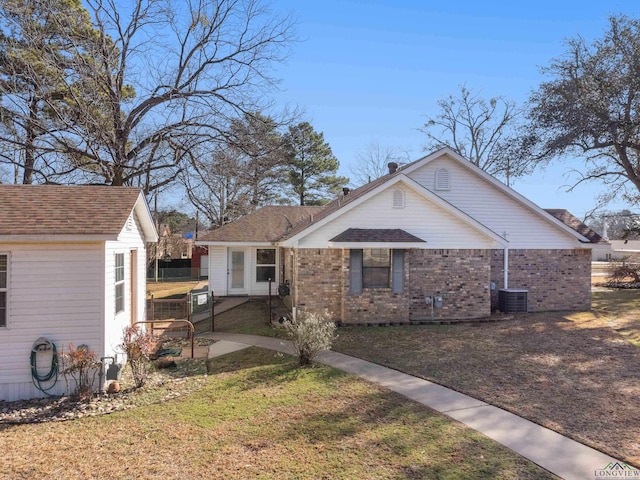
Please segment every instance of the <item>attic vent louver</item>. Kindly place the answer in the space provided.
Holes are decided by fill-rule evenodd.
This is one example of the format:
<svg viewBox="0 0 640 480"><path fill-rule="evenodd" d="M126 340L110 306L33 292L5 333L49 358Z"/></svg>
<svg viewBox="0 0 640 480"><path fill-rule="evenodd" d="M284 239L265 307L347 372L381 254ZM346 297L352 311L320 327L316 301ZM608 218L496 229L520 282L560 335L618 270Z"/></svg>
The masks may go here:
<svg viewBox="0 0 640 480"><path fill-rule="evenodd" d="M450 191L450 174L448 170L444 168L440 168L435 173L435 190L444 191Z"/></svg>
<svg viewBox="0 0 640 480"><path fill-rule="evenodd" d="M404 208L405 204L404 192L400 189L397 189L393 191L393 208Z"/></svg>
<svg viewBox="0 0 640 480"><path fill-rule="evenodd" d="M126 231L133 231L134 227L134 220L132 215L128 217L125 227Z"/></svg>

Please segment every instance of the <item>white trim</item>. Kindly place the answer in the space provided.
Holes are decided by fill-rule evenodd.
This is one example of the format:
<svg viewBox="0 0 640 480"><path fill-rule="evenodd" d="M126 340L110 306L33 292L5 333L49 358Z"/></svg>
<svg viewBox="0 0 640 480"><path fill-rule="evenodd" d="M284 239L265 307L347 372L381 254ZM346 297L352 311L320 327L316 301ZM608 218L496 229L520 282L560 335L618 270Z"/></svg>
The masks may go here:
<svg viewBox="0 0 640 480"><path fill-rule="evenodd" d="M522 204L546 221L576 238L581 242L587 243L591 243L589 239L585 237L532 202L514 190L507 186L472 163L448 147L444 147L414 162L403 169L401 173L406 175L441 157L446 154L461 165L480 177L516 201Z"/></svg>
<svg viewBox="0 0 640 480"><path fill-rule="evenodd" d="M139 221L144 235L144 242L156 243L159 237L148 205L141 190L133 209L137 215Z"/></svg>
<svg viewBox="0 0 640 480"><path fill-rule="evenodd" d="M114 282L113 286L114 290L114 314L117 315L125 311L126 311L126 274L127 272L125 260L125 252L114 252ZM120 285L122 288L122 309L118 310L118 301L117 290ZM118 259L120 255L122 258L122 279L118 281L118 272L120 268L118 265Z"/></svg>

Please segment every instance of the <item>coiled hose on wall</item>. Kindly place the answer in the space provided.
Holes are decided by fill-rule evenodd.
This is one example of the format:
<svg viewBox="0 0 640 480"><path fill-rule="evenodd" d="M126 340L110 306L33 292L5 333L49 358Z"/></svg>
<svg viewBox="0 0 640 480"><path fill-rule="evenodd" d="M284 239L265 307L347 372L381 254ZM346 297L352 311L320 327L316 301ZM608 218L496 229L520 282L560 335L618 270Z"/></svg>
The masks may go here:
<svg viewBox="0 0 640 480"><path fill-rule="evenodd" d="M36 388L47 395L53 395L49 393L56 385L58 378L58 362L59 364L57 349L54 343L41 336L34 342L30 356L31 373L33 383ZM51 352L51 362L48 373L43 374L39 374L37 363L38 353L42 353L45 352Z"/></svg>

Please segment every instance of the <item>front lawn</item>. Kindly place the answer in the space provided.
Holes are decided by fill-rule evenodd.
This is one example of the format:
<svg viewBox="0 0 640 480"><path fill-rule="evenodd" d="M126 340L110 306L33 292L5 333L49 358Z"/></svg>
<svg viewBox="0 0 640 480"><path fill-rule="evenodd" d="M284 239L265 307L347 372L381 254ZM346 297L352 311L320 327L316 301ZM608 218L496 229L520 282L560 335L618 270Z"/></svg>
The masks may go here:
<svg viewBox="0 0 640 480"><path fill-rule="evenodd" d="M297 369L293 358L254 348L212 359L201 389L179 398L108 415L63 422L8 426L0 429L0 448L2 452L0 478L98 478L121 479L189 478L336 479L464 478L485 479L546 479L555 477L507 449L462 425L398 395L330 368Z"/></svg>
<svg viewBox="0 0 640 480"><path fill-rule="evenodd" d="M640 380L640 293L636 290L593 292L593 312L520 314L503 322L437 326L379 327L340 328L334 350L359 357L433 381L506 409L640 467Z"/></svg>

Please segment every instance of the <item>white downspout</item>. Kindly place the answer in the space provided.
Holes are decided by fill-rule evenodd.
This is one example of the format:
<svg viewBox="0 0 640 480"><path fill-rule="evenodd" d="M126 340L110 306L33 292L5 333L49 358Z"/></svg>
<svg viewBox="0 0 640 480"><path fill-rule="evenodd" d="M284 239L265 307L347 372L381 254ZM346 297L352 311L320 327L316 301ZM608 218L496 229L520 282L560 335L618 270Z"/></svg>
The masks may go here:
<svg viewBox="0 0 640 480"><path fill-rule="evenodd" d="M508 289L509 287L509 253L508 244L505 244L504 251L503 249L504 255L504 289ZM507 240L509 234L505 231L503 235L504 239Z"/></svg>
<svg viewBox="0 0 640 480"><path fill-rule="evenodd" d="M504 252L504 289L508 289L509 287L509 251L507 247L505 245Z"/></svg>

